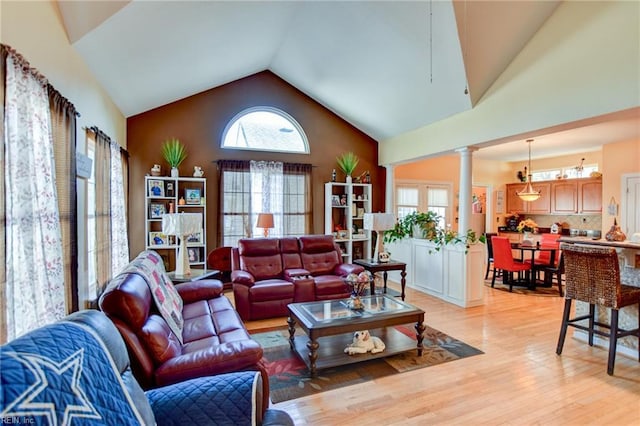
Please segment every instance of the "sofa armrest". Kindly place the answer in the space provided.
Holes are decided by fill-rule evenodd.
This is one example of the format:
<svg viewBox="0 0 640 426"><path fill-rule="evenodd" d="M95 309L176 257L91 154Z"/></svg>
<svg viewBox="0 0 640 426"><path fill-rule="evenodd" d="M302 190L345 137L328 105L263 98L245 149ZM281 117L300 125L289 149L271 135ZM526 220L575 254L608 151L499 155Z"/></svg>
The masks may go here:
<svg viewBox="0 0 640 426"><path fill-rule="evenodd" d="M362 266L353 264L338 264L334 269L334 273L339 276L344 277L352 273L359 274L359 273L364 271L364 268Z"/></svg>
<svg viewBox="0 0 640 426"><path fill-rule="evenodd" d="M255 280L254 276L250 273L246 271L242 270L234 270L231 274L231 279L234 284L242 284L251 287L255 284Z"/></svg>
<svg viewBox="0 0 640 426"><path fill-rule="evenodd" d="M262 386L254 386L255 381L261 381L259 373L253 372L240 372L213 376L202 377L147 391L146 394L158 425L205 424L260 424L262 413L260 407L263 400L259 396Z"/></svg>
<svg viewBox="0 0 640 426"><path fill-rule="evenodd" d="M221 281L214 279L204 279L177 284L174 286L185 303L191 303L202 300L207 300L219 297L222 293L224 287Z"/></svg>
<svg viewBox="0 0 640 426"><path fill-rule="evenodd" d="M261 361L263 354L263 349L257 341L247 338L247 339L213 345L208 347L171 358L158 367L155 372L155 381L158 386L162 386L187 380L194 377L200 377L232 372L256 366Z"/></svg>
<svg viewBox="0 0 640 426"><path fill-rule="evenodd" d="M294 268L296 269L288 269L284 270L283 275L284 279L291 282L301 279L305 279L311 275L309 271L308 270L299 268Z"/></svg>

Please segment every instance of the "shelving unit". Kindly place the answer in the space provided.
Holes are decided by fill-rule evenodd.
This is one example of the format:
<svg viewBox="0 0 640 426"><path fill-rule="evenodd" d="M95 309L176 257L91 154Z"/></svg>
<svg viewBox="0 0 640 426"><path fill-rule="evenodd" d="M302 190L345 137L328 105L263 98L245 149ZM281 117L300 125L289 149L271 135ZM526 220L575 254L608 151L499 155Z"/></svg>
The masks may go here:
<svg viewBox="0 0 640 426"><path fill-rule="evenodd" d="M206 204L205 200L206 188L206 178L178 177L179 178L167 177L145 176L145 247L158 252L164 260L166 271L175 271L176 259L179 245L175 236L167 236L162 233L162 214L171 212L202 213L202 230L201 235L192 235L187 240L187 246L191 267L206 268ZM182 198L185 204L180 204Z"/></svg>
<svg viewBox="0 0 640 426"><path fill-rule="evenodd" d="M334 235L336 241L342 248L343 262L350 263L356 258L371 259L371 230L363 230L363 214L371 212L371 184L367 184L332 182L326 182L325 187L325 233Z"/></svg>

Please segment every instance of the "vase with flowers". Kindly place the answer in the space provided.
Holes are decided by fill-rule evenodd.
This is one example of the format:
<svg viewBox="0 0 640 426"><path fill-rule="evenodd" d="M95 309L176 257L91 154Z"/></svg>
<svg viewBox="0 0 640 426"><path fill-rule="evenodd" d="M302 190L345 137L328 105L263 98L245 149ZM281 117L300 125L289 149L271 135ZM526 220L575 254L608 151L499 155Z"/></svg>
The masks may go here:
<svg viewBox="0 0 640 426"><path fill-rule="evenodd" d="M533 239L532 234L538 226L537 223L530 218L526 218L528 219L523 220L518 224L517 228L518 232L524 233L522 243L525 244L533 244Z"/></svg>

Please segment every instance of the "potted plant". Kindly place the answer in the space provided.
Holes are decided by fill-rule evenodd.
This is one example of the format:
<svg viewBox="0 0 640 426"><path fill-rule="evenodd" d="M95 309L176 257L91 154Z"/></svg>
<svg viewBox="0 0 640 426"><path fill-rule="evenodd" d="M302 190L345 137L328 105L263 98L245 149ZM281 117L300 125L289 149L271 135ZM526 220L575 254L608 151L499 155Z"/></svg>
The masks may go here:
<svg viewBox="0 0 640 426"><path fill-rule="evenodd" d="M359 162L359 158L352 152L348 152L336 158L338 166L345 174L347 183L350 183L352 174Z"/></svg>
<svg viewBox="0 0 640 426"><path fill-rule="evenodd" d="M164 142L162 146L162 155L166 162L170 165L171 169L171 177L178 177L179 175L178 167L184 160L187 156L185 148L179 140L174 138Z"/></svg>
<svg viewBox="0 0 640 426"><path fill-rule="evenodd" d="M470 229L463 235L459 235L457 232L450 229L444 229L437 227L442 217L434 212L430 211L426 212L413 212L400 219L392 230L384 231L384 243L399 241L406 237L423 238L435 243L437 252L447 244L465 244L468 249L470 244L480 242L485 242L484 234L478 237L474 231Z"/></svg>

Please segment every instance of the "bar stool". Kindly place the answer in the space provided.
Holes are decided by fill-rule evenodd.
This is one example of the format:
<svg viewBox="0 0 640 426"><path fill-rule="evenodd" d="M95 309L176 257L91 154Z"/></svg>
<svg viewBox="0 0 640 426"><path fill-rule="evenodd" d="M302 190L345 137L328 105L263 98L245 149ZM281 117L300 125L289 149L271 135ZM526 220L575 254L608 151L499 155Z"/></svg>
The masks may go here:
<svg viewBox="0 0 640 426"><path fill-rule="evenodd" d="M640 288L625 285L620 283L620 272L617 253L613 248L574 245L563 243L562 247L565 272L565 301L563 317L556 353L561 355L568 326L589 332L588 339L589 346L593 346L593 334L609 337L609 351L607 373L613 376L615 360L617 339L626 336L637 336L640 340L640 326L632 330L623 330L618 327L618 316L620 308L640 303ZM589 314L570 318L571 305L573 299L589 303ZM596 321L595 314L595 305L611 308L611 320L609 324ZM584 320L588 320L588 325L578 324ZM638 356L640 362L640 342L639 340ZM600 328L609 329L608 334ZM638 308L640 319L640 304Z"/></svg>

